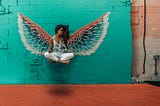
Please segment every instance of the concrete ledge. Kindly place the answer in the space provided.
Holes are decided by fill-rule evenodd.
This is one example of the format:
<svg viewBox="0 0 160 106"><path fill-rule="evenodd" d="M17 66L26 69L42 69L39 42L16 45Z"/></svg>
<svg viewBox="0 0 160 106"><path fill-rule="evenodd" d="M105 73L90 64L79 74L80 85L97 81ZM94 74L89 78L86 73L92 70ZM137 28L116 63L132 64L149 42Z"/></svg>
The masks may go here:
<svg viewBox="0 0 160 106"><path fill-rule="evenodd" d="M0 85L0 106L52 106L102 106L151 106L158 106L160 103L160 89L159 87L147 84L109 84L107 85Z"/></svg>

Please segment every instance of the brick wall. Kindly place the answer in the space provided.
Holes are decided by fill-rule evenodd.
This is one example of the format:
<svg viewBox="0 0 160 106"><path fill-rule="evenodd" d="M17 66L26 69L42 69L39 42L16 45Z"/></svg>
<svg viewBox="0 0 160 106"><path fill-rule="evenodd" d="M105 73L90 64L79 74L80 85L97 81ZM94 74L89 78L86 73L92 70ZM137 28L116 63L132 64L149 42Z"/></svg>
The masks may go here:
<svg viewBox="0 0 160 106"><path fill-rule="evenodd" d="M159 56L160 52L160 29L160 22L159 18L160 16L159 12L160 6L160 1L158 0L146 0L146 30L145 45L146 53L145 66L144 63L144 55L145 55L143 42L144 30L144 0L131 0L133 1L132 6L132 22L133 40L133 62L132 66L133 71L133 75L137 80L142 82L145 81L159 81L160 79L160 65L159 67L160 62L158 58L157 65L157 70L154 68L156 68L154 56L157 55ZM143 72L145 68L145 73L143 73Z"/></svg>
<svg viewBox="0 0 160 106"><path fill-rule="evenodd" d="M130 4L129 0L77 0L44 0L46 1L38 0L0 0L1 4L0 11L0 83L10 84L36 84L40 83L51 84L63 83L78 84L107 83L130 83L131 79L131 69L132 47L132 40L130 24ZM31 53L25 49L19 35L17 25L17 12L21 13L31 19L45 29L49 34L54 35L54 27L58 24L64 24L69 25L71 34L75 32L79 28L87 24L97 18L103 14L108 11L112 12L110 13L109 19L110 25L109 23L108 33L102 44L95 53L90 56L77 56L72 60L70 65L66 65L57 63L52 65L44 56L39 56Z"/></svg>

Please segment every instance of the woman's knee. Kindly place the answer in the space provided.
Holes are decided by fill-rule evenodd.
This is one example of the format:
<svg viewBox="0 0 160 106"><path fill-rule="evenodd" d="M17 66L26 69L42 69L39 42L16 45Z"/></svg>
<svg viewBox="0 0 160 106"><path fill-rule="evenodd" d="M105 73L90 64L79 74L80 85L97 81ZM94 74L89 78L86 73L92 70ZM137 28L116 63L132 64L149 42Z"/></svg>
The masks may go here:
<svg viewBox="0 0 160 106"><path fill-rule="evenodd" d="M45 52L44 55L45 57L49 57L50 53L49 55L49 52Z"/></svg>
<svg viewBox="0 0 160 106"><path fill-rule="evenodd" d="M70 53L65 57L68 57L70 59L74 57L74 53Z"/></svg>
<svg viewBox="0 0 160 106"><path fill-rule="evenodd" d="M69 60L74 57L74 54L72 53L65 53L65 55L64 53L60 59L64 61L65 60Z"/></svg>
<svg viewBox="0 0 160 106"><path fill-rule="evenodd" d="M74 53L70 53L70 57L73 58L74 57Z"/></svg>

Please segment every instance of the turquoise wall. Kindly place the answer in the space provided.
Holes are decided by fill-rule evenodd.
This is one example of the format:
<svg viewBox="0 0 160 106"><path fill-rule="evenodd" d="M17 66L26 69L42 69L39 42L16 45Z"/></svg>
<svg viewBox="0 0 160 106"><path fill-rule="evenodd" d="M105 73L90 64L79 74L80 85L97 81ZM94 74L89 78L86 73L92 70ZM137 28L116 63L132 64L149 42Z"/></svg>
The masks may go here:
<svg viewBox="0 0 160 106"><path fill-rule="evenodd" d="M2 6L0 6L0 84L65 84L92 84L125 83L131 83L132 41L130 21L130 4L129 0L0 0ZM21 13L33 20L48 32L52 35L54 34L54 27L58 24L69 24L71 34L75 32L77 29L94 20L103 14L108 11L112 12L110 13L109 19L110 25L109 23L108 33L104 41L95 53L90 56L77 56L73 59L69 65L59 64L61 63L52 64L43 56L39 56L31 53L25 49L21 40L18 32L17 21L17 12Z"/></svg>

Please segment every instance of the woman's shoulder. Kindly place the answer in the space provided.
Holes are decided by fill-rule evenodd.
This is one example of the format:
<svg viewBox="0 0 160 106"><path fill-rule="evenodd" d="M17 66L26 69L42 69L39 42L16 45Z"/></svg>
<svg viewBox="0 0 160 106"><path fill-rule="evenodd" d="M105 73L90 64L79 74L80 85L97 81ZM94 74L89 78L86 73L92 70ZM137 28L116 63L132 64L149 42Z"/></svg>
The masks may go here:
<svg viewBox="0 0 160 106"><path fill-rule="evenodd" d="M55 35L51 37L51 40L55 40Z"/></svg>
<svg viewBox="0 0 160 106"><path fill-rule="evenodd" d="M53 42L55 37L56 36L52 36L49 40L51 42Z"/></svg>
<svg viewBox="0 0 160 106"><path fill-rule="evenodd" d="M50 38L54 39L56 35L54 35Z"/></svg>

